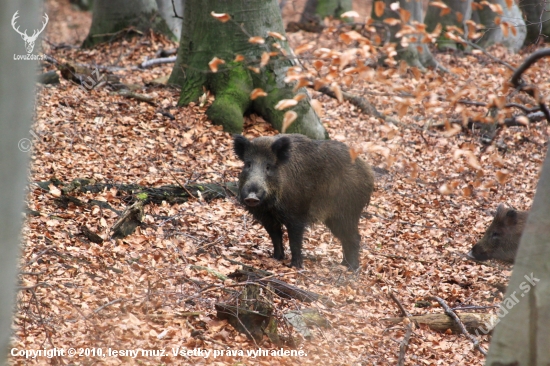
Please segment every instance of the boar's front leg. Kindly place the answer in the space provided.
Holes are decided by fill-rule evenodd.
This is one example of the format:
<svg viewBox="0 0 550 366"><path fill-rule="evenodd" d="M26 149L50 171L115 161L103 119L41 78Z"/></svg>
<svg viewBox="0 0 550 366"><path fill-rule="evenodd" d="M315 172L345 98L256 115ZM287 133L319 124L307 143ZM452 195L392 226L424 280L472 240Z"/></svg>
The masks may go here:
<svg viewBox="0 0 550 366"><path fill-rule="evenodd" d="M279 260L283 260L285 257L283 245L283 234L281 225L274 217L270 216L265 216L260 219L260 221L268 233L272 241L274 248L273 258Z"/></svg>
<svg viewBox="0 0 550 366"><path fill-rule="evenodd" d="M302 246L303 236L305 229L305 225L297 223L286 225L288 233L292 258L290 267L303 268Z"/></svg>

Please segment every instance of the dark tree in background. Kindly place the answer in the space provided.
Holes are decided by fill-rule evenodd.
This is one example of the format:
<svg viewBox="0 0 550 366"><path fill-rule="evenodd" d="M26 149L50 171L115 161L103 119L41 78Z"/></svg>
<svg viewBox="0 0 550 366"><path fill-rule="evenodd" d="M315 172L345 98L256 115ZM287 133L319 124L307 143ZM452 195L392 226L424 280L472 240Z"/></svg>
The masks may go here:
<svg viewBox="0 0 550 366"><path fill-rule="evenodd" d="M313 21L318 21L323 19L328 16L331 16L335 18L339 18L341 14L352 9L352 0L307 0L305 7L300 20L301 23L307 23Z"/></svg>
<svg viewBox="0 0 550 366"><path fill-rule="evenodd" d="M89 33L83 44L84 47L91 47L99 43L107 41L117 36L118 32L128 31L132 29L142 32L146 32L151 29L175 39L174 35L160 14L155 0L95 0L93 7L92 25Z"/></svg>

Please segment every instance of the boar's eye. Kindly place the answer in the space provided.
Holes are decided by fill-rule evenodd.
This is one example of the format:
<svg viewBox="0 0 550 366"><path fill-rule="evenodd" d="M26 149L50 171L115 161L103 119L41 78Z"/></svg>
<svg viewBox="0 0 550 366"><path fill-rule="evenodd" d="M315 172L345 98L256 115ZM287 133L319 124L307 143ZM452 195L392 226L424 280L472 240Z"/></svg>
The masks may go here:
<svg viewBox="0 0 550 366"><path fill-rule="evenodd" d="M500 235L501 234L497 232L493 232L492 234L492 238L494 239L498 239Z"/></svg>
<svg viewBox="0 0 550 366"><path fill-rule="evenodd" d="M252 162L248 161L246 162L245 163L245 168L248 169L251 167L251 163Z"/></svg>

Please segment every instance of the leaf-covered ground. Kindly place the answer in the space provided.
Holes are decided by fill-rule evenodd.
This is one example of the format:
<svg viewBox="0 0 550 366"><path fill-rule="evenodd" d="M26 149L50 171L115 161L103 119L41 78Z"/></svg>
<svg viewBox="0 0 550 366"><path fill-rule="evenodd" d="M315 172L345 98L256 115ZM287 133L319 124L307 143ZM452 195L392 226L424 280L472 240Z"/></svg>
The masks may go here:
<svg viewBox="0 0 550 366"><path fill-rule="evenodd" d="M505 202L519 209L529 209L535 191L540 165L545 156L548 130L545 122L502 129L490 146L481 144L479 129L450 129L430 127L438 123L486 113L487 108L452 102L459 98L486 103L496 96L510 97L506 101L534 106L529 98L502 89L512 72L481 54L436 54L436 59L453 74L442 74L431 71L421 74L404 66L369 68L367 72L347 78L337 64L333 71L343 90L365 97L380 111L401 122L394 126L362 113L352 105L312 92L323 108L322 121L333 138L346 142L377 170L375 193L359 224L362 240L361 272L351 275L341 265L341 246L322 224L308 229L304 243L305 269L298 272L271 258L272 244L266 232L232 197L205 202L199 198L183 204L147 205L143 226L122 240L110 240L109 230L117 220L117 214L99 206L56 205L58 191L29 184L28 207L41 215L26 215L13 348L24 349L63 348L88 349L88 356L26 359L12 356L12 364L158 364L365 365L395 365L405 327L391 327L381 319L400 316L400 311L388 294L392 291L411 314L443 313L436 303L426 309L415 306L428 296L440 296L450 305L497 305L504 297L500 289L511 273L511 266L496 263L478 264L463 257L485 230L498 203ZM93 179L98 183L135 184L154 187L170 184L236 181L241 165L232 152L232 137L208 121L202 106L176 107L180 91L150 83L171 73L171 64L143 70L135 67L161 49L175 48L176 44L156 35L117 41L86 51L78 48L90 25L90 14L72 10L66 1L47 1L48 24L44 52L61 62L112 67L98 70L101 75L116 74L126 85L137 85L137 92L154 98L155 105L120 96L102 85L90 91L62 78L60 85L38 86L30 181ZM296 347L308 356L296 357L275 356L247 357L246 350L280 349L266 340L256 344L216 317L215 303L228 297L227 290L238 290L231 280L220 280L216 273L227 275L239 267L227 258L279 274L279 279L330 298L332 303L305 304L295 300L275 300L278 316L288 310L315 307L329 320L331 328L312 328L313 338L307 341L287 326L281 326L280 333L296 337ZM407 353L407 365L482 365L484 359L463 335L440 334L424 326L414 330ZM350 48L338 39L339 29L319 35L300 32L288 35L293 48L306 50L302 55L306 69L315 70L310 63L321 59L320 76L327 75L330 58L312 57L321 47L344 53ZM121 212L127 205L114 188L95 194L73 193L80 201L102 200ZM527 72L527 79L548 93L550 65L545 59ZM244 134L249 137L277 134L261 117L249 116ZM214 357L172 355L172 350L176 349L229 350L237 354ZM166 350L165 356L97 356L100 347L105 355L110 350ZM490 53L516 66L533 50L514 56L495 46ZM102 244L92 243L80 234L84 225L105 239ZM373 55L362 60L367 66L376 63ZM482 336L483 346L488 349L489 336ZM53 70L52 64L43 64L43 71ZM502 110L502 116L518 110ZM173 121L160 111L176 116Z"/></svg>

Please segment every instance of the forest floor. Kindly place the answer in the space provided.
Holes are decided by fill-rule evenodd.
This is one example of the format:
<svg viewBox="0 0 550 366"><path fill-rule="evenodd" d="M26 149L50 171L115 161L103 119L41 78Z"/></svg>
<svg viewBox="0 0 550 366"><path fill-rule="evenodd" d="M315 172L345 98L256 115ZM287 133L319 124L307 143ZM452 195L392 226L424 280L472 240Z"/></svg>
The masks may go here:
<svg viewBox="0 0 550 366"><path fill-rule="evenodd" d="M36 120L34 125L28 208L40 214L26 217L13 345L19 349L76 348L77 357L23 359L11 357L12 364L176 364L347 365L395 365L406 327L382 321L402 313L388 294L392 292L410 314L444 313L434 301L424 302L428 296L438 296L451 306L498 306L513 266L493 262L475 263L463 256L484 233L499 202L522 210L530 208L547 146L548 126L544 121L526 126L502 128L491 145L483 145L479 129L440 130L429 125L458 118L466 111L485 115L486 107L451 103L454 96L485 103L495 95L509 95L502 87L512 72L480 53L436 53L436 58L452 75L429 71L420 75L405 67L379 67L362 78L355 76L343 90L367 98L378 110L400 121L397 126L361 113L355 106L312 91L324 111L321 119L331 136L352 146L377 170L374 195L359 224L362 241L361 271L354 275L341 266L341 245L323 225L315 225L306 231L304 270L297 271L271 258L272 244L265 230L231 197L209 201L194 199L182 204L145 205L144 224L126 239L110 240L110 230L119 215L98 205L57 205L60 192L52 185L46 189L34 183L56 179L68 183L77 178L94 179L97 183L136 184L148 187L194 182L235 182L242 165L233 154L231 135L209 122L204 112L209 104L178 107L179 90L153 83L169 75L173 64L144 69L135 67L161 49L176 48L177 44L156 35L114 41L91 50L79 49L92 21L89 13L73 10L66 1L47 1L50 20L42 51L61 62L112 67L109 72L99 67L99 75L116 74L124 84L138 86L136 92L153 97L155 105L120 96L102 84L89 91L63 77L58 85L37 85ZM331 302L307 304L297 300L275 299L277 317L287 310L315 308L331 323L329 328L312 328L312 339L305 339L289 326L279 326L282 335L295 337L295 348L305 353L301 356L246 356L246 350L292 350L291 345L277 346L266 339L255 343L216 316L214 304L230 297L229 290L239 290L232 281L218 278L241 268L230 259L277 274L277 279L330 298ZM406 365L483 365L484 358L463 334L440 333L423 326L415 330L408 344ZM309 50L299 55L310 64L312 52L322 47L345 52L346 48L331 31L320 35L299 32L287 35L293 48L309 43ZM71 193L81 201L98 200L122 212L127 204L115 187L98 193ZM548 93L550 62L544 59L526 73L526 78ZM260 116L247 116L244 134L250 137L277 134ZM165 356L97 355L98 350L165 350ZM517 67L534 49L513 55L496 46L489 53ZM222 356L172 355L177 349L228 350L236 353ZM98 245L80 234L84 225L105 240ZM401 92L427 91L426 97L406 99ZM518 94L506 100L532 106L532 101ZM482 344L487 350L491 336L482 335ZM55 69L45 62L42 71Z"/></svg>

